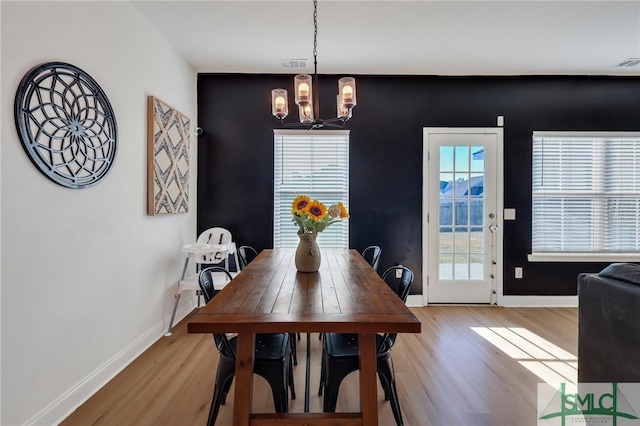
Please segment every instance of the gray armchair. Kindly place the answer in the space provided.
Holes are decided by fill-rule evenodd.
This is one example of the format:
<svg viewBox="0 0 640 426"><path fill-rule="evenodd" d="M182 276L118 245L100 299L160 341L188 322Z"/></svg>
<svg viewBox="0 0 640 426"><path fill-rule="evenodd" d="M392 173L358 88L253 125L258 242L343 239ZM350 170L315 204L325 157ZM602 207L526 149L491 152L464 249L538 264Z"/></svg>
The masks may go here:
<svg viewBox="0 0 640 426"><path fill-rule="evenodd" d="M578 379L583 383L640 382L640 265L632 263L613 263L598 274L579 274L578 281L579 314Z"/></svg>

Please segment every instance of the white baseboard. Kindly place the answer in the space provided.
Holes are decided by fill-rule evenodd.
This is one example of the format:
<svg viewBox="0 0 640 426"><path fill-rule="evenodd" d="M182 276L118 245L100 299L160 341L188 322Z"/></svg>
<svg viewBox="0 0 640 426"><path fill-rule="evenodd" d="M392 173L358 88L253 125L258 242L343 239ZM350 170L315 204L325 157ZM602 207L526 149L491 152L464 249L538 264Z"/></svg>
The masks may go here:
<svg viewBox="0 0 640 426"><path fill-rule="evenodd" d="M54 401L31 418L24 425L48 424L52 425L59 424L81 405L85 402L119 373L141 354L162 337L171 318L167 316L115 355ZM174 323L176 324L192 311L196 305L196 296L192 298L183 297L184 302L179 305Z"/></svg>
<svg viewBox="0 0 640 426"><path fill-rule="evenodd" d="M505 307L578 307L578 296L500 296L498 305ZM407 298L406 305L410 307L420 307L425 306L423 300L423 295L419 294L414 295L409 295Z"/></svg>
<svg viewBox="0 0 640 426"><path fill-rule="evenodd" d="M421 294L417 294L415 295L409 295L407 298L406 302L406 306L411 307L420 307L424 306L423 299L423 295Z"/></svg>
<svg viewBox="0 0 640 426"><path fill-rule="evenodd" d="M499 298L499 305L506 307L578 307L578 296L513 296L507 295Z"/></svg>

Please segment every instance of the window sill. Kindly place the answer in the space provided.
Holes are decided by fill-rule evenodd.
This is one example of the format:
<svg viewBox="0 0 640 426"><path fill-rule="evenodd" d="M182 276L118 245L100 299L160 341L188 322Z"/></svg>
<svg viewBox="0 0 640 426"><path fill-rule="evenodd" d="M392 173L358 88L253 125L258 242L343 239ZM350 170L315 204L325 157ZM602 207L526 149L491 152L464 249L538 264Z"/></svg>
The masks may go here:
<svg viewBox="0 0 640 426"><path fill-rule="evenodd" d="M636 253L621 253L599 254L569 253L550 253L548 254L528 254L528 261L531 262L607 262L640 262L640 254Z"/></svg>

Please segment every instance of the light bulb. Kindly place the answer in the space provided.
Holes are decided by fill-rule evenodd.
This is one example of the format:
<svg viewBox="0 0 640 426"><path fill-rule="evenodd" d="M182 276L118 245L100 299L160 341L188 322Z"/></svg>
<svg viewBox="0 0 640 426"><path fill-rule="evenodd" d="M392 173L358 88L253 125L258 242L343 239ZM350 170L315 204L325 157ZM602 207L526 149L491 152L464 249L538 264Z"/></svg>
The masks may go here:
<svg viewBox="0 0 640 426"><path fill-rule="evenodd" d="M301 83L298 88L299 92L299 98L302 100L306 100L308 99L309 91L309 86L305 83Z"/></svg>
<svg viewBox="0 0 640 426"><path fill-rule="evenodd" d="M342 95L346 103L348 103L352 102L353 90L353 89L351 86L347 85L343 87L343 90Z"/></svg>

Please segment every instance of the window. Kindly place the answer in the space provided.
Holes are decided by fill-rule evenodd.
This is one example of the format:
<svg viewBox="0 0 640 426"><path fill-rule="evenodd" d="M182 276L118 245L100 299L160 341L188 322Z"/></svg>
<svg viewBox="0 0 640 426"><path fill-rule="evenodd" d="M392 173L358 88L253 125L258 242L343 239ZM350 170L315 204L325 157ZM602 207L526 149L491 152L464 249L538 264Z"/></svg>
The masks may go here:
<svg viewBox="0 0 640 426"><path fill-rule="evenodd" d="M341 201L349 208L349 132L340 130L314 131L274 130L274 248L296 248L298 243L297 228L292 221L291 211L293 199L302 193L329 205ZM348 248L349 221L345 220L332 225L318 235L318 245L322 248Z"/></svg>
<svg viewBox="0 0 640 426"><path fill-rule="evenodd" d="M532 248L533 258L537 254L601 255L612 254L635 254L636 258L640 250L640 133L595 133L533 132L532 174Z"/></svg>

